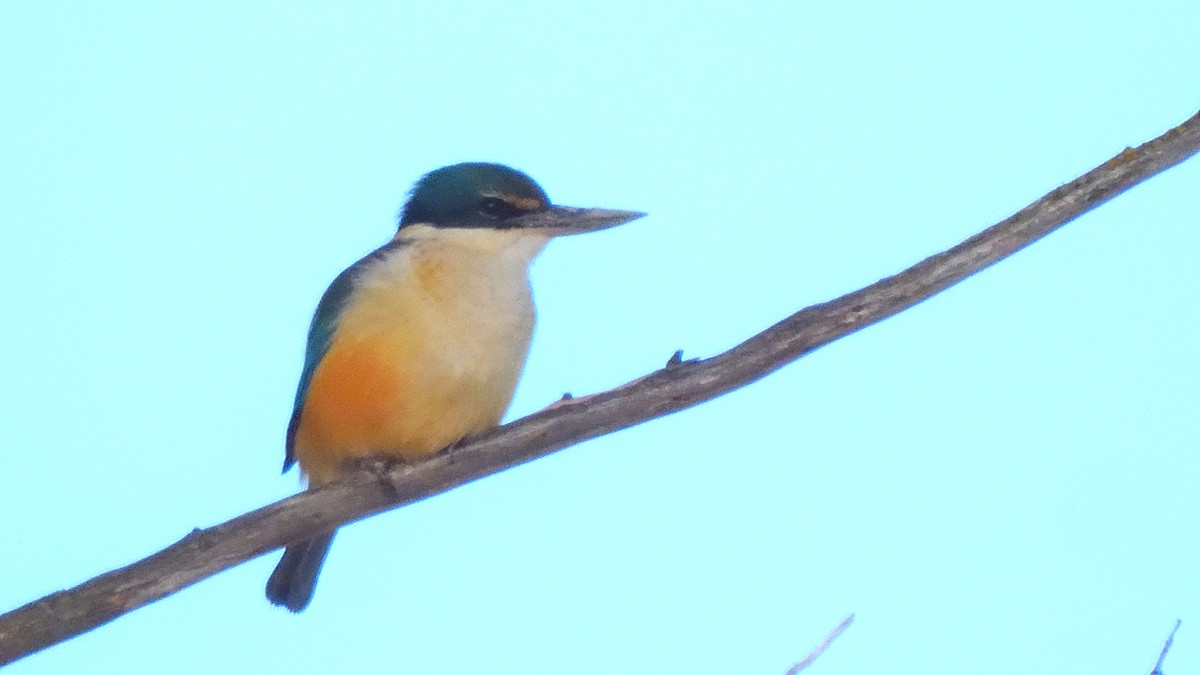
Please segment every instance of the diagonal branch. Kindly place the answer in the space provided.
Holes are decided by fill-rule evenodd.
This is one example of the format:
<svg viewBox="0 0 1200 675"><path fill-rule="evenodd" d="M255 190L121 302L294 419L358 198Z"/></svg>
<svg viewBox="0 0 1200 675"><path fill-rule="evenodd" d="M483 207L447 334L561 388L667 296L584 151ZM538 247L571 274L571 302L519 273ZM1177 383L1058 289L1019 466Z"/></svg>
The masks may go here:
<svg viewBox="0 0 1200 675"><path fill-rule="evenodd" d="M796 675L810 666L832 645L833 641L837 639L851 625L855 618L855 614L850 614L836 627L830 632L822 642L816 647L802 660L794 664L786 671L785 675Z"/></svg>
<svg viewBox="0 0 1200 675"><path fill-rule="evenodd" d="M1154 669L1150 675L1163 675L1163 663L1173 643L1175 635L1181 624L1181 620L1177 619L1174 627L1164 643Z"/></svg>
<svg viewBox="0 0 1200 675"><path fill-rule="evenodd" d="M420 464L390 468L377 476L360 471L345 480L277 502L208 529L196 530L178 542L138 562L100 576L71 589L55 593L0 616L0 666L87 631L232 566L317 533L390 509L405 505L595 437L692 406L753 382L818 348L904 310L1004 258L1144 180L1179 163L1200 150L1200 118L1199 114L1137 149L1129 148L1090 172L1054 190L1012 216L957 245L892 276L834 300L802 310L727 351L710 358L684 362L674 358L664 368L609 391L561 403L473 439Z"/></svg>

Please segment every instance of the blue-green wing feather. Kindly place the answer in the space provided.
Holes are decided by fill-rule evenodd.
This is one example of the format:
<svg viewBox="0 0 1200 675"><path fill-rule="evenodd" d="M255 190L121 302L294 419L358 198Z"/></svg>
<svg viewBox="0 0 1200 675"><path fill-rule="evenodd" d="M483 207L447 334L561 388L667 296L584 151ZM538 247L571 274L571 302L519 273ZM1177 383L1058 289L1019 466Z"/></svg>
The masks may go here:
<svg viewBox="0 0 1200 675"><path fill-rule="evenodd" d="M404 244L393 241L359 260L337 276L322 296L310 325L306 348L305 360L295 398L292 415L287 428L283 472L287 471L296 461L294 450L295 437L308 391L315 371L329 349L343 308L354 288L355 280L362 269Z"/></svg>

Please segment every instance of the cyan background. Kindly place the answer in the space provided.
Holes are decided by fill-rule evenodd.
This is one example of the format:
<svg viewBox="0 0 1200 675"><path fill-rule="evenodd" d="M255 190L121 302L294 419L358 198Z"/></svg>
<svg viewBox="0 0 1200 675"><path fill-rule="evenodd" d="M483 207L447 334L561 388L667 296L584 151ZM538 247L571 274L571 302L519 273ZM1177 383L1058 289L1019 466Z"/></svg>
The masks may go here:
<svg viewBox="0 0 1200 675"><path fill-rule="evenodd" d="M661 365L675 349L709 356L799 308L850 291L955 243L1119 152L1154 136L1200 109L1200 2L787 2L93 3L7 0L0 7L0 533L0 608L7 609L147 555L186 534L294 492L296 475L277 475L310 312L335 273L388 238L408 187L425 171L461 160L501 161L530 172L559 204L647 210L650 217L614 231L554 243L533 268L541 325L510 417L627 381ZM1200 161L1195 160L1141 186L1005 262L900 316L836 343L752 386L688 412L633 428L342 531L309 611L292 617L261 598L275 554L243 565L12 667L16 673L782 673L851 611L859 618L810 673L1146 674L1176 617L1185 620L1166 665L1172 675L1200 672L1200 366L1199 362Z"/></svg>

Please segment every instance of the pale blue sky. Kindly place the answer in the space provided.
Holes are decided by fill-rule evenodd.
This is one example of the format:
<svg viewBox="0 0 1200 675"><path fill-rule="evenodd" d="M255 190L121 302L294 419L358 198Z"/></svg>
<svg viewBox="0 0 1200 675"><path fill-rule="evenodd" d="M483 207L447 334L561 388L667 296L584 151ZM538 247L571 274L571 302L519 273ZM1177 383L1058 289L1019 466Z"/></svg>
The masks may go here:
<svg viewBox="0 0 1200 675"><path fill-rule="evenodd" d="M1156 135L1200 108L1200 2L1069 2L491 3L133 3L6 2L0 3L0 213L5 253L0 271L0 513L4 513L0 605L4 610L148 554L186 534L292 493L297 477L277 475L307 324L320 293L339 270L390 237L404 193L421 173L460 160L502 161L527 171L561 204L646 210L651 216L618 230L554 243L533 268L541 325L510 417L632 379L662 364L674 350L709 356L799 308L857 288L955 243L1129 146ZM1132 191L1015 257L903 315L843 340L748 388L685 413L630 429L342 531L309 611L295 617L267 605L261 590L276 554L248 563L15 666L12 673L781 673L851 611L859 620L810 672L824 675L878 673L1148 673L1175 618L1185 620L1166 666L1171 675L1200 672L1200 362L1196 290L1200 280L1200 161L1193 161Z"/></svg>

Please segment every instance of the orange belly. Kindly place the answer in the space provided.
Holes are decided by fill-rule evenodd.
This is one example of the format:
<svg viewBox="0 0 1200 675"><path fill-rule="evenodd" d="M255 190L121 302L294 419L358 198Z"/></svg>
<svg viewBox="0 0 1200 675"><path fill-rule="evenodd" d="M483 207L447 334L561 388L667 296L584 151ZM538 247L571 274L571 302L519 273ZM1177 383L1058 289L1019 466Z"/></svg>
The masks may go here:
<svg viewBox="0 0 1200 675"><path fill-rule="evenodd" d="M509 403L516 377L497 381L478 367L464 372L441 367L436 359L417 350L400 348L382 339L332 347L314 373L302 411L294 446L297 458L311 485L319 485L335 478L348 459L376 456L394 456L409 462L425 458L465 436L496 426Z"/></svg>

